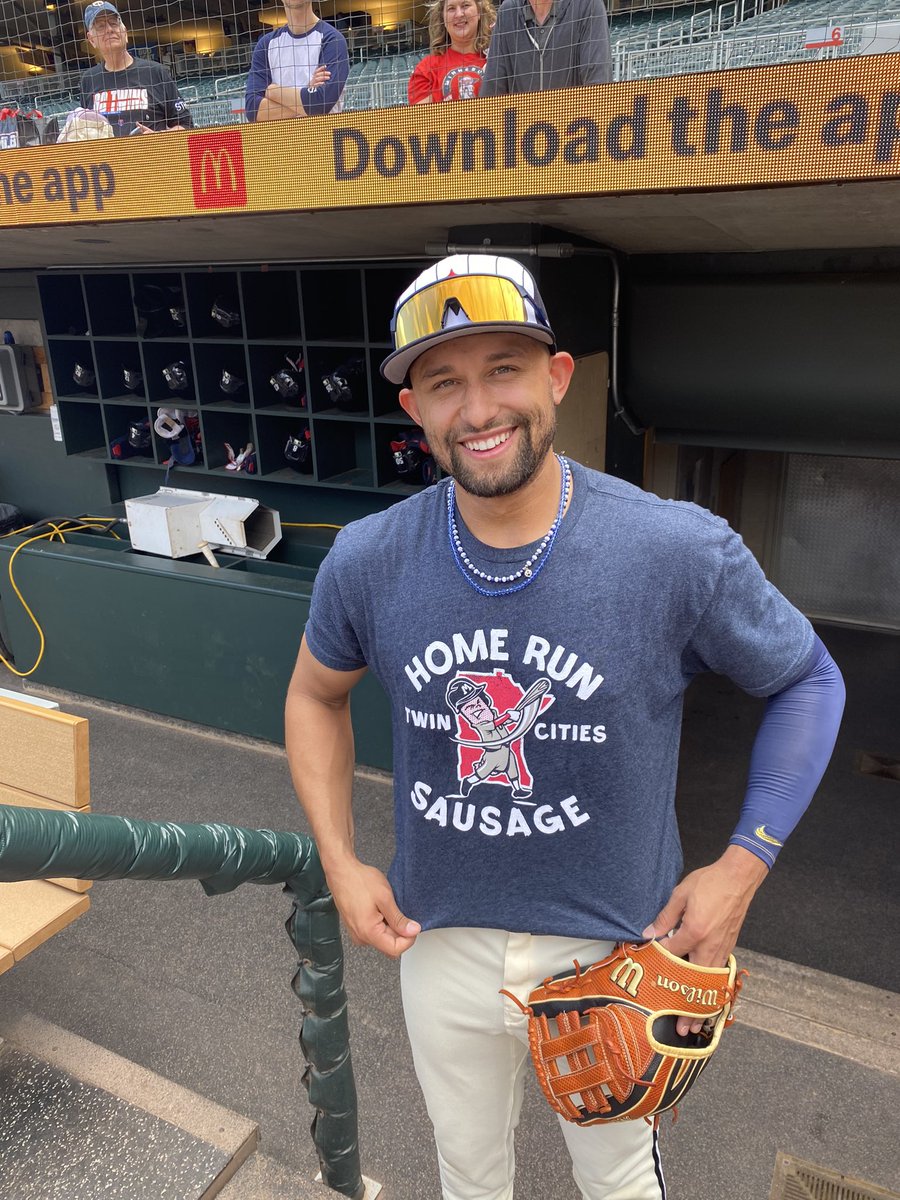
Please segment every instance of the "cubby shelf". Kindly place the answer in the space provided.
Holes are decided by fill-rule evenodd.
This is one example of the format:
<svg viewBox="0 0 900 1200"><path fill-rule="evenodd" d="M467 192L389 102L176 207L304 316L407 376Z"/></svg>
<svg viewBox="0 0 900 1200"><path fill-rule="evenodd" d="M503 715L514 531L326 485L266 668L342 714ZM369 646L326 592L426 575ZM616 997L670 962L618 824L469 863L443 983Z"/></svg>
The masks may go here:
<svg viewBox="0 0 900 1200"><path fill-rule="evenodd" d="M390 439L415 424L397 405L397 388L381 379L377 366L390 349L389 326L394 300L424 263L398 264L261 266L224 269L123 270L41 275L39 281L44 339L67 454L115 465L165 467L172 445L153 431L149 447L137 454L127 442L132 427L155 420L161 407L197 415L203 444L203 461L177 471L282 484L355 490L402 496L421 489L395 471ZM257 458L254 474L226 471L227 443L238 453L251 442ZM286 457L290 440L305 437L310 455L302 466ZM271 382L282 369L291 377L282 395Z"/></svg>

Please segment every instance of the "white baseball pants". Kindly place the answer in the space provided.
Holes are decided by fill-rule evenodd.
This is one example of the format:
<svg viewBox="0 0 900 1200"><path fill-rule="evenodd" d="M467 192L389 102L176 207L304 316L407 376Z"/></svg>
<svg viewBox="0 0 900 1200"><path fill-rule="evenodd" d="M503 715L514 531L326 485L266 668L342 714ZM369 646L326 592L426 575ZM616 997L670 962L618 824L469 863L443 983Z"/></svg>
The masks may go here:
<svg viewBox="0 0 900 1200"><path fill-rule="evenodd" d="M533 1074L528 1048L526 1015L509 999L498 994L503 987L525 1001L531 989L547 977L570 968L574 959L586 966L610 954L613 943L472 928L423 931L401 959L401 980L404 1011L417 1073L434 1128L444 1200L512 1200L515 1165L514 1142L527 1077ZM557 1117L572 1160L574 1178L585 1200L666 1200L655 1130L642 1119L603 1126L581 1127Z"/></svg>

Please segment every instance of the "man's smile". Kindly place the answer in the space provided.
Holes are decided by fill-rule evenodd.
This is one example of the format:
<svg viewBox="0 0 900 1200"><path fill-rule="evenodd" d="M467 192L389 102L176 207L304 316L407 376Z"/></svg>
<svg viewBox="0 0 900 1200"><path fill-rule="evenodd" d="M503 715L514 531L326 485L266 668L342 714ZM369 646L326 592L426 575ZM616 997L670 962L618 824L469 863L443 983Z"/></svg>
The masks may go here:
<svg viewBox="0 0 900 1200"><path fill-rule="evenodd" d="M512 435L513 431L509 430L476 438L461 439L461 443L466 450L483 453L493 450L507 442Z"/></svg>

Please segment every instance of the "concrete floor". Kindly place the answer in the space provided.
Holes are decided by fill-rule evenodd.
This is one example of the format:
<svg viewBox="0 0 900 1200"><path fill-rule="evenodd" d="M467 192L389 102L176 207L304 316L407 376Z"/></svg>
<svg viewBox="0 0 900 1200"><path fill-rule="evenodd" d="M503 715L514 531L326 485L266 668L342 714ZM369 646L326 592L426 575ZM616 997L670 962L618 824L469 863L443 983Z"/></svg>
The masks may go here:
<svg viewBox="0 0 900 1200"><path fill-rule="evenodd" d="M811 811L757 899L740 941L752 950L862 984L837 992L832 1020L820 1013L783 1037L764 1019L737 1025L674 1125L663 1125L663 1155L671 1196L686 1200L766 1200L778 1148L900 1191L894 1115L900 1106L900 1078L887 1054L842 1056L839 1033L822 1049L814 1029L851 1028L856 1000L884 1007L886 1040L896 1028L898 893L894 849L900 784L856 773L856 750L899 757L900 639L838 629L819 631L845 671L851 701L835 759ZM78 1034L259 1123L264 1153L309 1179L316 1171L297 1040L298 1004L289 987L296 961L282 926L290 907L278 889L247 885L227 897L206 898L197 884L122 881L94 885L91 911L0 979L0 1006L5 1014L20 1008ZM66 697L65 708L91 720L93 802L96 810L151 819L218 820L253 826L304 828L280 749ZM359 1102L363 1171L385 1184L384 1200L428 1200L439 1195L434 1153L400 1018L397 964L347 944L347 982ZM759 707L716 678L697 682L687 703L679 805L689 866L716 855L733 822ZM517 1200L573 1200L576 1195L558 1131L535 1085L527 1096L519 1140ZM385 868L392 852L390 784L383 776L359 774L356 798L357 840L364 857ZM9 676L0 686L21 687Z"/></svg>

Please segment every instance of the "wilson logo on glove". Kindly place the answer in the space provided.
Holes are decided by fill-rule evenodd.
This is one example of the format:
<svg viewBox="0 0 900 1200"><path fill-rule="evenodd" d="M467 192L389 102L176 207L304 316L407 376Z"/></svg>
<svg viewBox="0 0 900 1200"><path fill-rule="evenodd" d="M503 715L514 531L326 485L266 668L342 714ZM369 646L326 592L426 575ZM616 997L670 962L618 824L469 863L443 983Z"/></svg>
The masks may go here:
<svg viewBox="0 0 900 1200"><path fill-rule="evenodd" d="M642 1118L650 1119L676 1106L696 1080L717 1047L723 1030L732 1023L734 1006L747 971L738 972L732 955L724 968L701 967L674 956L656 941L639 944L619 944L608 958L584 970L575 962L575 970L552 977L531 992L526 1005L508 991L502 991L529 1015L529 1044L538 1079L550 1106L567 1120L584 1125ZM676 1025L679 1016L705 1022L699 1034L678 1035Z"/></svg>

